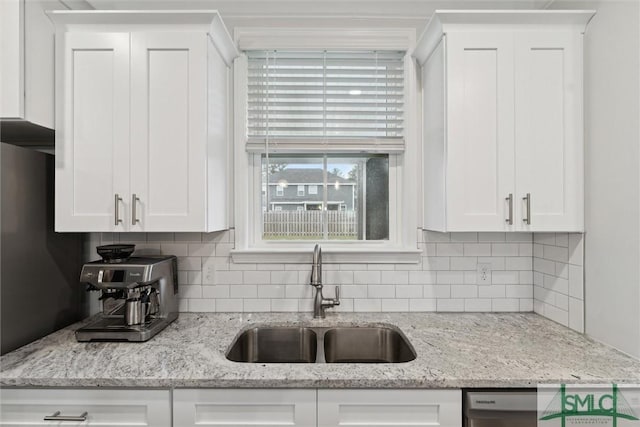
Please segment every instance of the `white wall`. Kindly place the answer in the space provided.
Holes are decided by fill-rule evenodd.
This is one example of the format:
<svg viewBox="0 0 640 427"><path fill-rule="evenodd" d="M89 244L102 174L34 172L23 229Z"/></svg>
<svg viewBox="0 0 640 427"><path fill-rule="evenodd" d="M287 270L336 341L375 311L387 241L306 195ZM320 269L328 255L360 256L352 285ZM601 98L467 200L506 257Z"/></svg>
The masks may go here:
<svg viewBox="0 0 640 427"><path fill-rule="evenodd" d="M607 0L595 1L565 0L552 3L552 9L596 9L597 13L589 25L585 38L585 169L586 223L585 250L585 329L587 334L634 356L640 357L640 111L640 3L636 0Z"/></svg>

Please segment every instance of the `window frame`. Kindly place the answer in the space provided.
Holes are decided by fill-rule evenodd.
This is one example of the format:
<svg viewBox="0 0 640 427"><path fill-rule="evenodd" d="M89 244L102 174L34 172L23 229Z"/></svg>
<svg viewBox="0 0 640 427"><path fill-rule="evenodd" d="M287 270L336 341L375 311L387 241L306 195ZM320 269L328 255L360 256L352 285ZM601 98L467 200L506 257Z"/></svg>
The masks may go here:
<svg viewBox="0 0 640 427"><path fill-rule="evenodd" d="M414 263L419 262L421 251L418 247L417 219L422 213L422 203L415 204L416 196L420 198L421 183L414 179L420 172L417 159L421 154L419 141L420 119L418 115L417 72L410 54L415 46L416 35L414 29L370 29L334 28L330 29L252 28L237 27L234 31L236 41L242 51L278 49L406 50L405 61L404 105L405 141L405 153L389 153L389 241L319 241L323 250L324 261L331 263ZM308 255L316 241L262 241L261 228L261 154L247 151L247 123L248 75L246 54L242 53L234 62L234 178L235 198L234 209L236 248L230 253L234 262L243 263L309 263Z"/></svg>

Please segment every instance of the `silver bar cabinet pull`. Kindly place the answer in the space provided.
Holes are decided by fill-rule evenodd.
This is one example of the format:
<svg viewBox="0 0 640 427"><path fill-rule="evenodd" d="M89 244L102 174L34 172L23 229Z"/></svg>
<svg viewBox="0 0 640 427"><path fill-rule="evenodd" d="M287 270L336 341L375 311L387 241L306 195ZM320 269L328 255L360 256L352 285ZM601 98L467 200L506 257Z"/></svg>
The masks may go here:
<svg viewBox="0 0 640 427"><path fill-rule="evenodd" d="M122 219L119 218L119 201L120 203L123 199L116 193L115 196L115 225L118 226L121 222L122 224Z"/></svg>
<svg viewBox="0 0 640 427"><path fill-rule="evenodd" d="M131 225L135 225L140 222L137 218L136 208L137 202L141 201L140 200L135 193L132 196L131 205L132 203L132 220Z"/></svg>
<svg viewBox="0 0 640 427"><path fill-rule="evenodd" d="M509 192L509 196L504 199L507 201L508 205L508 218L504 220L508 223L506 224L513 225L513 194Z"/></svg>
<svg viewBox="0 0 640 427"><path fill-rule="evenodd" d="M532 224L531 223L531 197L530 193L525 194L527 195L521 200L525 201L526 207L526 217L523 218L523 222L528 225Z"/></svg>
<svg viewBox="0 0 640 427"><path fill-rule="evenodd" d="M55 413L49 416L44 416L44 421L60 421L81 422L86 421L88 415L87 411L83 412L80 416L72 416L60 415L61 413L60 411L56 411Z"/></svg>

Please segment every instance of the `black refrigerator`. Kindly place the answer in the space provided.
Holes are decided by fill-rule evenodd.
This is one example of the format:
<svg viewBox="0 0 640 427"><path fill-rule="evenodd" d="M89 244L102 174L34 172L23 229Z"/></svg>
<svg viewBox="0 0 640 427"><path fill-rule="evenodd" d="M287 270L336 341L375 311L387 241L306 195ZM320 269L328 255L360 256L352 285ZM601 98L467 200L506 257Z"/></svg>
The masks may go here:
<svg viewBox="0 0 640 427"><path fill-rule="evenodd" d="M54 233L54 156L22 147L1 143L1 156L0 183L1 190L0 229L0 354L4 354L81 319L85 311L84 293L79 281L80 272L83 262L84 235L77 233Z"/></svg>

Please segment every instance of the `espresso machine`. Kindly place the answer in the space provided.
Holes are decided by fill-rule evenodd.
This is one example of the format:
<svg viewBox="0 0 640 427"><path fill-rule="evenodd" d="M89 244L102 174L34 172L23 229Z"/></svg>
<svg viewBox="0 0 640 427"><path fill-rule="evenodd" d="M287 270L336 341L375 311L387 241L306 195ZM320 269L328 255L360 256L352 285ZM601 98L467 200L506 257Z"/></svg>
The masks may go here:
<svg viewBox="0 0 640 427"><path fill-rule="evenodd" d="M77 341L147 341L163 329L178 317L178 295L177 258L173 256L158 256L130 257L135 245L107 245L98 247L98 253L102 256L102 260L87 263L82 267L80 282L86 284L89 290L101 291L102 313L93 321L75 332Z"/></svg>

